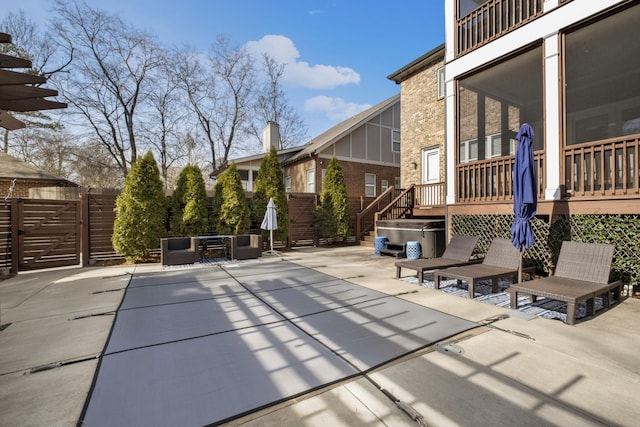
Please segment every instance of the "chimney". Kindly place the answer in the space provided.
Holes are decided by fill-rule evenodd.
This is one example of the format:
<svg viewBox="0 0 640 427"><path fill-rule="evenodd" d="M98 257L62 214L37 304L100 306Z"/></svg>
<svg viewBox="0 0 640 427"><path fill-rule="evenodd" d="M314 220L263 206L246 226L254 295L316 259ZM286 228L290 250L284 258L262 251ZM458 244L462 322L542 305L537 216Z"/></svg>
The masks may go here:
<svg viewBox="0 0 640 427"><path fill-rule="evenodd" d="M262 134L263 152L268 153L272 145L275 146L277 151L280 147L280 137L279 126L276 122L268 121L264 129Z"/></svg>

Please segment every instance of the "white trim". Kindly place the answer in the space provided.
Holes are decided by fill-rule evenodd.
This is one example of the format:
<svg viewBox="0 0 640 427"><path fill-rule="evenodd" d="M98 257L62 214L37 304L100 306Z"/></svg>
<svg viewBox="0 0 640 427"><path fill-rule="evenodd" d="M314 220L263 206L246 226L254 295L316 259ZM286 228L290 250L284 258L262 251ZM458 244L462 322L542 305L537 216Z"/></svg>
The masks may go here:
<svg viewBox="0 0 640 427"><path fill-rule="evenodd" d="M560 77L559 36L555 34L544 40L544 66L543 66L546 91L545 96L544 114L545 126L545 167L546 177L545 200L559 200L561 197L561 168L557 166L560 165L561 148L559 143L550 143L553 141L559 141L561 125L560 121L562 114L559 95L559 91L552 88L558 88L558 84Z"/></svg>

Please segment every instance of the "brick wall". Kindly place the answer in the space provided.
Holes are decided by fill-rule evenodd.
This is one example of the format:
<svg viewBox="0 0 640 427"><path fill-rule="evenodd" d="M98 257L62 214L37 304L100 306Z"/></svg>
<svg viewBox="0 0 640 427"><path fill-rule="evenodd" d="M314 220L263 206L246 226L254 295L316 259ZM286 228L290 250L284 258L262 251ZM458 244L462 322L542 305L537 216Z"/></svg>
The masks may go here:
<svg viewBox="0 0 640 427"><path fill-rule="evenodd" d="M12 197L21 198L29 198L29 188L35 188L42 187L46 185L41 182L16 181L13 191ZM0 181L0 195L2 199L3 199L9 195L11 185L11 181Z"/></svg>
<svg viewBox="0 0 640 427"><path fill-rule="evenodd" d="M347 190L349 196L357 197L365 195L365 173L371 173L376 175L376 195L380 195L382 191L381 185L383 180L387 180L389 187L394 185L395 178L399 176L398 167L394 166L385 166L377 164L372 164L339 160L345 179ZM306 170L316 168L316 192L319 193L322 191L321 179L322 181L322 169L326 169L331 158L319 158L317 159L311 159L291 165L284 166L284 176L291 176L291 192L306 192ZM322 160L323 164L319 164Z"/></svg>
<svg viewBox="0 0 640 427"><path fill-rule="evenodd" d="M401 184L404 189L413 184L420 184L422 179L422 150L429 148L440 147L440 181L445 181L445 117L445 98L438 99L438 87L437 70L443 66L443 62L439 61L403 81L401 86ZM412 166L415 161L416 167Z"/></svg>

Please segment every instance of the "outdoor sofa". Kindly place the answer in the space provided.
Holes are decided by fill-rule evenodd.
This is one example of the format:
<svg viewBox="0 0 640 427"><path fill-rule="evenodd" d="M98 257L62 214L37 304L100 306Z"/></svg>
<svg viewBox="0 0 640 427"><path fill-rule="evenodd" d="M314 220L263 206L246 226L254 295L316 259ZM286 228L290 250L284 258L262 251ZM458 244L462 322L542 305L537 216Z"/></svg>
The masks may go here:
<svg viewBox="0 0 640 427"><path fill-rule="evenodd" d="M228 237L227 242L227 256L232 259L237 260L254 259L262 256L262 236L255 234L248 234L246 235L233 235Z"/></svg>
<svg viewBox="0 0 640 427"><path fill-rule="evenodd" d="M492 242L486 255L481 264L466 265L445 269L439 269L434 272L435 288L439 289L442 277L457 279L458 284L465 280L468 284L469 298L474 298L474 287L477 282L483 280L490 280L492 284L492 292L497 294L498 290L497 278L502 277L510 277L513 279L517 277L520 260L520 253L518 249L513 246L510 239L500 238L496 238Z"/></svg>
<svg viewBox="0 0 640 427"><path fill-rule="evenodd" d="M200 254L199 252L200 248L199 239L196 237L174 237L170 238L161 238L161 265L166 265L189 264L199 261Z"/></svg>
<svg viewBox="0 0 640 427"><path fill-rule="evenodd" d="M614 245L563 241L554 275L512 285L508 290L510 294L510 307L516 310L518 303L518 293L530 295L533 303L539 297L566 302L567 306L566 323L571 325L575 324L576 304L581 301L586 301L586 313L589 317L594 315L594 300L596 296L602 296L604 308L608 308L610 304L610 298L612 293L616 300L620 299L622 287L622 281L609 282L610 269L613 257Z"/></svg>
<svg viewBox="0 0 640 427"><path fill-rule="evenodd" d="M412 260L404 260L395 262L396 270L396 279L400 279L402 267L403 268L417 271L418 284L422 284L424 276L424 272L437 269L478 263L483 259L470 259L479 237L475 236L467 236L457 235L452 238L441 257Z"/></svg>

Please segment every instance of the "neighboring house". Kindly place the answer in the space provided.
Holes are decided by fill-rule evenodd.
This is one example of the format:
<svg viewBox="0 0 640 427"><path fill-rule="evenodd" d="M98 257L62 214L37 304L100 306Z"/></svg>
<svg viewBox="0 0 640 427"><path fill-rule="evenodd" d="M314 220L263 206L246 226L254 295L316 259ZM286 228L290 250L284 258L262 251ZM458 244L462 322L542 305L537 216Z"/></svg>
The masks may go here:
<svg viewBox="0 0 640 427"><path fill-rule="evenodd" d="M277 151L283 168L286 192L320 193L322 189L322 180L329 161L334 157L338 159L343 170L347 188L347 193L351 196L376 197L392 186L400 187L400 124L401 116L400 96L396 95L379 104L368 109L326 131L302 146ZM264 154L256 155L234 160L242 178L246 190L251 191ZM276 124L269 123L263 134L264 152L279 141Z"/></svg>
<svg viewBox="0 0 640 427"><path fill-rule="evenodd" d="M583 0L446 0L446 87L447 201L450 216L459 213L512 213L511 173L516 142L514 137L522 123L530 123L535 131L534 146L539 185L538 215L575 214L636 214L640 212L638 165L640 129L640 47L637 37L637 24L640 20L640 4L636 1L604 0L595 1Z"/></svg>
<svg viewBox="0 0 640 427"><path fill-rule="evenodd" d="M60 177L49 174L36 167L2 152L0 152L0 197L4 198L19 197L23 198L32 197L38 193L38 189L54 187L64 188L73 187L79 187L77 184ZM53 193L57 193L55 199L66 192L63 189L58 192L54 191ZM49 198L51 192L47 192L44 197Z"/></svg>

